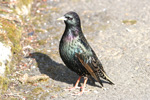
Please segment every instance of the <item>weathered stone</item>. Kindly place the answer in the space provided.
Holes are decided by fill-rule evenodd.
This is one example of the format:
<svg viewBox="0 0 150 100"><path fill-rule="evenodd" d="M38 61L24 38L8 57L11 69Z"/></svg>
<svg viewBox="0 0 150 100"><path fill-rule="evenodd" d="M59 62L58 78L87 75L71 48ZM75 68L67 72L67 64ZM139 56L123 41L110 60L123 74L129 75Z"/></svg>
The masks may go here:
<svg viewBox="0 0 150 100"><path fill-rule="evenodd" d="M0 76L3 76L5 73L6 67L11 60L12 55L11 51L11 47L9 46L7 46L0 42Z"/></svg>

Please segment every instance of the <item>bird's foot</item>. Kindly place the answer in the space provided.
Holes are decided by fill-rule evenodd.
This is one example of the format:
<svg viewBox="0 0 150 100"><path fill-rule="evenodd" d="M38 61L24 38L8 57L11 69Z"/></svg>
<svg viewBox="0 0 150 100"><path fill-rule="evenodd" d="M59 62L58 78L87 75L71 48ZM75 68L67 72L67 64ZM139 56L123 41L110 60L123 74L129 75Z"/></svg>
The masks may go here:
<svg viewBox="0 0 150 100"><path fill-rule="evenodd" d="M91 90L82 90L82 91L71 94L71 95L76 96L74 95L79 95L79 96L83 94L85 92L89 92Z"/></svg>
<svg viewBox="0 0 150 100"><path fill-rule="evenodd" d="M83 94L83 91L80 92L71 94L73 96L78 95L79 96Z"/></svg>

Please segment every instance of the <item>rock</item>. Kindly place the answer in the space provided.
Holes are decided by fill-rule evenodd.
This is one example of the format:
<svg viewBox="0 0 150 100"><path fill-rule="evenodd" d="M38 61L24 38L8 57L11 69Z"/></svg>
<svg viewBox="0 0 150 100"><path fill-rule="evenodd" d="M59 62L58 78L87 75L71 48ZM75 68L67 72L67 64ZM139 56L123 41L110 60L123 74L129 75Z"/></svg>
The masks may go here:
<svg viewBox="0 0 150 100"><path fill-rule="evenodd" d="M0 42L0 49L1 47L0 52L0 76L4 76L6 68L8 64L11 60L12 55L11 51L11 47L9 46L7 46Z"/></svg>
<svg viewBox="0 0 150 100"><path fill-rule="evenodd" d="M26 83L26 82L28 78L29 77L27 73L24 74L24 75L19 78L19 80L22 84Z"/></svg>
<svg viewBox="0 0 150 100"><path fill-rule="evenodd" d="M35 83L41 81L47 81L49 78L50 77L44 74L33 76L28 76L28 74L26 72L24 75L19 78L19 81L23 84L27 82L28 83Z"/></svg>

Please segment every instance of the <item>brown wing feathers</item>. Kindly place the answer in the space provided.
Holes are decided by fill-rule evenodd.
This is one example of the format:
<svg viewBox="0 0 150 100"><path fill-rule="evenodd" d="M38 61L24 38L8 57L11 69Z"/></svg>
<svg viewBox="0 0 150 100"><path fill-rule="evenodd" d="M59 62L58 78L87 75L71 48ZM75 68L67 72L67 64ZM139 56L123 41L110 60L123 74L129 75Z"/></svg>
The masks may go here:
<svg viewBox="0 0 150 100"><path fill-rule="evenodd" d="M102 81L101 83L100 77L96 74L98 74L96 70L92 70L94 69L91 67L90 68L91 64L84 62L82 56L80 54L76 54L76 56L77 56L79 60L86 69L96 81L98 81L103 87Z"/></svg>

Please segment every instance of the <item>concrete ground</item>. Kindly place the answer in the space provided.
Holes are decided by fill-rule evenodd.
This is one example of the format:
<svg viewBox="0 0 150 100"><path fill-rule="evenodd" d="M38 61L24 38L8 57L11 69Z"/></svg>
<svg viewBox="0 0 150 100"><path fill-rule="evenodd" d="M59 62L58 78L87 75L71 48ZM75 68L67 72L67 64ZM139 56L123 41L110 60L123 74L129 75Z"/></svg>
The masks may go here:
<svg viewBox="0 0 150 100"><path fill-rule="evenodd" d="M87 89L91 89L93 90L80 96L74 99L81 100L89 99L96 100L148 100L150 97L150 51L150 18L150 2L147 0L137 1L139 0L124 0L126 1L118 0L78 0L74 0L68 2L56 3L56 7L60 7L60 11L61 10L57 16L54 16L54 18L61 16L69 11L76 11L81 18L82 25L84 34L86 35L87 39L90 43L93 48L101 61L107 73L116 85L112 86L104 83L105 91L98 87L87 85ZM61 26L65 24L63 23L57 26L60 27L62 34L65 28ZM65 99L69 100L75 98L66 94ZM66 84L66 86L72 86L72 84L70 85ZM75 82L77 80L74 80L74 84Z"/></svg>
<svg viewBox="0 0 150 100"><path fill-rule="evenodd" d="M150 31L150 4L149 0L109 0L47 0L45 4L36 3L33 7L33 11L40 12L42 16L42 20L37 22L38 24L34 25L35 29L42 28L40 29L46 30L42 33L36 31L37 40L46 40L46 43L39 46L29 51L33 53L35 60L31 59L23 59L22 62L27 63L33 61L28 70L22 71L22 73L27 73L32 76L41 74L45 74L49 76L49 81L45 83L38 83L34 86L27 84L20 87L22 88L17 88L17 90L22 92L27 91L25 95L28 100L31 94L34 99L39 100L47 100L51 99L60 100L118 100L149 100L150 96ZM104 90L98 86L100 86L97 81L95 86L88 82L86 89L91 91L85 93L80 96L72 96L69 94L80 90L78 89L70 92L68 91L64 91L65 88L73 86L79 76L72 72L65 66L60 58L58 51L59 41L64 31L65 26L63 22L55 20L70 11L74 11L78 13L81 19L82 28L85 36L92 47L96 53L98 57L102 63L106 72L115 84L116 85L111 85L104 82L104 86L107 90ZM40 87L44 90L38 94L33 94L32 91L35 87ZM38 5L44 5L45 9L41 11L42 6ZM38 16L34 13L31 13L32 16ZM83 79L80 84L83 85ZM39 67L34 67L37 65Z"/></svg>

